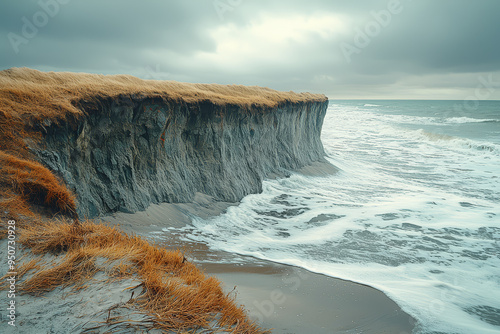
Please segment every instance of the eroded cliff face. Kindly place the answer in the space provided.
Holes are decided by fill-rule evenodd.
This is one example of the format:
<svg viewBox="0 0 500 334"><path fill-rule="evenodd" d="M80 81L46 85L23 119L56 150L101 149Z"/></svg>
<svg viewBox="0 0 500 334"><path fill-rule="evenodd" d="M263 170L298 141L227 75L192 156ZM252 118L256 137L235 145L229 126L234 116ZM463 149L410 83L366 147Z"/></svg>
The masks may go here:
<svg viewBox="0 0 500 334"><path fill-rule="evenodd" d="M235 105L221 106L209 102L193 103L164 101L160 99L123 97L114 99L107 98L96 104L79 106L85 111L84 116L56 125L48 122L42 126L45 134L43 147L32 150L42 162L64 179L69 188L78 196L78 216L91 218L103 214L118 211L135 212L147 208L151 203L170 202L190 202L197 191L211 196L216 200L234 202L249 194L261 192L263 178L275 174L282 174L323 159L324 152L320 138L321 130L328 102L289 103L276 108L247 110Z"/></svg>

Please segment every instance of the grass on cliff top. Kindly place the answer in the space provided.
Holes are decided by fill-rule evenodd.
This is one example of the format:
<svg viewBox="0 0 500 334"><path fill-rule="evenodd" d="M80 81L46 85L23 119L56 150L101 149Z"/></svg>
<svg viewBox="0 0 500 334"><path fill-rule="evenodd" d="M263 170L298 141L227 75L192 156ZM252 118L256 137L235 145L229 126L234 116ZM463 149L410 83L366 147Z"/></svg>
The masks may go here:
<svg viewBox="0 0 500 334"><path fill-rule="evenodd" d="M126 96L162 98L171 101L181 101L192 103L209 101L217 105L239 105L246 108L255 107L275 107L284 103L292 103L326 101L326 96L319 94L287 92L277 91L269 88L254 86L184 83L172 81L144 80L128 75L104 75L81 73L59 72L43 72L27 68L13 68L6 70L0 71L0 109L13 115L38 114L47 117L56 117L62 112L78 113L82 112L75 106L82 100L92 101L97 97L111 97Z"/></svg>
<svg viewBox="0 0 500 334"><path fill-rule="evenodd" d="M235 304L234 297L223 292L219 281L213 277L208 277L193 264L187 261L180 251L170 251L155 246L137 236L126 235L114 228L90 222L72 224L54 221L29 226L17 231L20 243L37 257L27 260L17 269L20 292L38 296L54 290L57 287L67 287L72 286L81 291L99 271L105 271L108 277L116 280L134 277L141 281L142 292L126 303L138 311L148 314L152 321L143 325L145 330L159 329L168 332L197 332L197 329L208 332L255 333L268 333L249 320L244 310ZM49 253L57 257L56 261L46 262L42 256ZM105 329L110 323L101 323L94 328Z"/></svg>

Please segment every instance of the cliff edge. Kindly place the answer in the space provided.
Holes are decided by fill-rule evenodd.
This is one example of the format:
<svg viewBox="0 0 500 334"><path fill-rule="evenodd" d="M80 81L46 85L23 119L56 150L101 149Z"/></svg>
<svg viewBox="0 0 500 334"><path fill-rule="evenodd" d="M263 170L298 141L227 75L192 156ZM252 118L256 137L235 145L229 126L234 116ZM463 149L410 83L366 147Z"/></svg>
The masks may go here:
<svg viewBox="0 0 500 334"><path fill-rule="evenodd" d="M35 160L58 177L76 197L78 203L74 209L54 201L53 211L76 211L77 216L90 218L103 214L118 211L134 212L147 208L151 203L170 202L190 202L197 191L212 196L215 200L234 202L249 194L260 192L263 179L267 176L286 173L323 159L324 153L320 137L321 130L328 103L326 96L305 93L279 92L267 88L208 84L189 84L166 81L143 80L129 76L111 76L71 73L45 73L34 70L14 68L0 72L0 123L5 130L0 136L0 157L4 168L11 159ZM4 172L0 176L5 195L23 197L36 204L47 204L44 199L25 195L19 188L7 189L9 174Z"/></svg>

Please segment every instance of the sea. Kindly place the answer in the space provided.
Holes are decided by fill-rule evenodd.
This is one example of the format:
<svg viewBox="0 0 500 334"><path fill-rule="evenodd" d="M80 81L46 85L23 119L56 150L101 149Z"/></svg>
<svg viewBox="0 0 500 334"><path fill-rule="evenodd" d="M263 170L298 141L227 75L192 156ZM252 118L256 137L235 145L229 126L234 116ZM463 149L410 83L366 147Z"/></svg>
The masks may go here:
<svg viewBox="0 0 500 334"><path fill-rule="evenodd" d="M417 321L414 333L500 333L500 101L331 100L325 119L321 136L328 161L339 169L332 175L311 176L295 173L288 177L265 180L262 193L246 196L239 205L228 208L222 215L208 219L194 218L192 224L179 230L185 240L204 243L211 249L301 267L310 271L367 285L382 291Z"/></svg>

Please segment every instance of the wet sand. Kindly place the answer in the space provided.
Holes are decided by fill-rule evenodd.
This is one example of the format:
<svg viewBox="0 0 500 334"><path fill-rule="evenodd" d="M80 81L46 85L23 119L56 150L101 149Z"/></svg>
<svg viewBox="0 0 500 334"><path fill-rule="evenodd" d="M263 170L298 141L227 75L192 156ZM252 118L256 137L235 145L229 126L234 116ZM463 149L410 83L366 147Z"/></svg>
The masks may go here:
<svg viewBox="0 0 500 334"><path fill-rule="evenodd" d="M209 217L219 214L234 203L215 203L207 196L198 194L193 204L167 204L151 205L146 211L133 214L119 213L101 219L108 225L119 225L126 233L135 233L155 240L165 247L172 249L181 249L186 253L188 260L194 262L209 275L215 276L222 281L226 292L236 294L236 301L247 309L251 318L266 328L272 328L274 333L310 334L315 333L369 333L410 334L415 326L415 321L382 292L371 287L310 272L303 269L230 253L212 251L204 244L183 241L177 236L161 229L172 227L182 227L189 223L192 216Z"/></svg>
<svg viewBox="0 0 500 334"><path fill-rule="evenodd" d="M395 303L378 290L358 284L313 273L300 268L269 263L262 267L211 264L202 266L209 274L214 275L224 283L226 291L230 291L236 287L237 302L244 305L251 317L265 328L273 328L273 333L316 334L331 333L411 333L414 326L414 319L401 310Z"/></svg>

